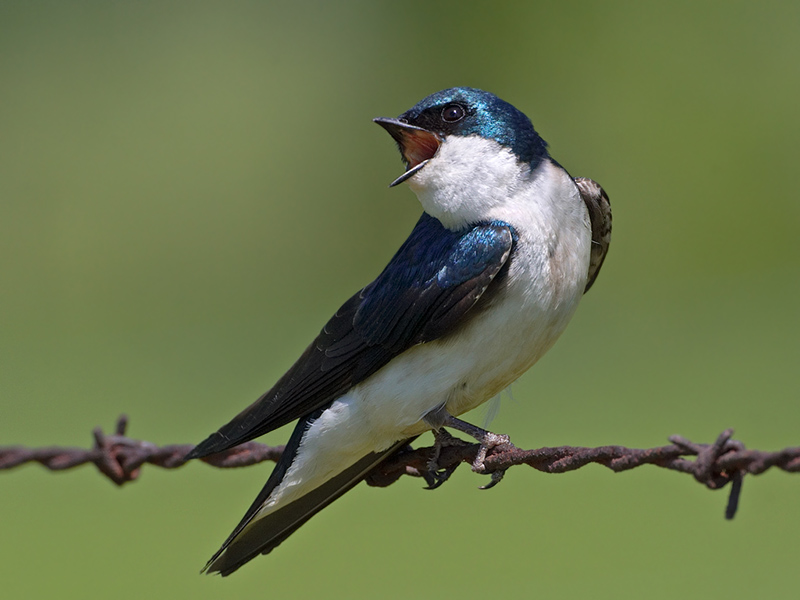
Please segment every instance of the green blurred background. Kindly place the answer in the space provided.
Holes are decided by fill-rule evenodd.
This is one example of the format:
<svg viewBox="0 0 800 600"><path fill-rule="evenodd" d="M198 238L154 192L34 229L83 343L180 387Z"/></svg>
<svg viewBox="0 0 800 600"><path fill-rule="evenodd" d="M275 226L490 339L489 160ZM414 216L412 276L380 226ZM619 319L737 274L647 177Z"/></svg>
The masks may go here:
<svg viewBox="0 0 800 600"><path fill-rule="evenodd" d="M464 84L491 90L529 115L559 161L573 173L599 180L613 199L615 235L604 271L556 348L516 384L491 427L525 447L562 444L656 446L673 433L708 442L728 426L751 448L774 449L799 444L798 198L795 191L800 127L800 4L787 2L400 2L60 2L0 3L0 396L0 444L89 446L92 426L112 427L118 413L131 415L130 435L161 444L198 442L269 387L294 360L339 303L377 274L413 226L421 210L409 189L386 187L403 169L393 142L370 118L397 115L432 91ZM737 519L723 521L726 493L710 492L685 476L646 467L617 476L597 465L558 477L517 467L490 493L475 489L486 480L463 468L436 493L409 478L383 490L361 486L318 516L270 557L261 557L229 579L200 577L196 573L233 527L266 479L270 465L225 472L196 463L172 473L146 467L139 482L118 490L88 467L56 475L33 465L0 475L0 591L5 598L421 597L469 597L488 592L514 598L797 598L798 479L776 471L747 481ZM286 430L264 438L282 444Z"/></svg>

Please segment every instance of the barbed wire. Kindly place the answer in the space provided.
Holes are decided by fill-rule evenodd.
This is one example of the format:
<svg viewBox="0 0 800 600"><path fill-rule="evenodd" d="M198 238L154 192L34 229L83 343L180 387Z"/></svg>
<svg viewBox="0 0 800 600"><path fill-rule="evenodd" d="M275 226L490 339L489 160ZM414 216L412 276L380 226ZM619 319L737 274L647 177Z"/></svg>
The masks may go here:
<svg viewBox="0 0 800 600"><path fill-rule="evenodd" d="M604 446L593 448L565 446L523 450L510 444L498 446L490 451L485 460L485 473L501 472L511 467L525 464L545 473L562 473L575 470L591 463L601 464L615 472L623 472L646 464L693 475L698 482L715 491L732 483L725 514L727 519L733 518L737 509L744 475L758 475L773 467L792 473L800 472L800 447L792 447L773 452L746 449L743 443L732 439L733 429L727 429L711 444L697 444L679 436L669 436L670 445L646 449L638 449L619 446ZM179 468L188 462L183 458L195 447L191 444L158 446L149 442L126 437L128 418L123 415L118 418L114 434L104 434L99 427L93 430L94 446L90 449L62 447L28 448L20 446L0 447L0 470L8 470L30 462L38 462L49 470L60 471L91 463L114 483L120 486L137 479L144 463L168 469ZM462 463L473 463L480 445L459 440L442 448L437 460L439 475L436 481L428 471L433 447L403 449L375 468L365 479L370 486L386 487L405 475L425 478L430 487L436 487L435 482L447 477ZM284 450L283 446L271 447L255 442L249 442L199 460L212 466L222 468L244 467L266 461L277 461Z"/></svg>

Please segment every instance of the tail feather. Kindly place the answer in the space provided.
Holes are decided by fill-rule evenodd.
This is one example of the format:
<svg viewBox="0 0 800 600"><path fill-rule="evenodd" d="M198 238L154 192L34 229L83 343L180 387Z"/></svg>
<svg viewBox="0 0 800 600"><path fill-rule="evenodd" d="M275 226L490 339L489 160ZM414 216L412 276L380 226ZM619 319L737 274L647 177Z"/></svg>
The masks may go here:
<svg viewBox="0 0 800 600"><path fill-rule="evenodd" d="M255 511L251 509L237 528L210 561L202 571L209 573L219 573L223 576L227 576L258 555L269 553L318 512L358 484L372 469L400 448L407 444L409 440L404 440L381 452L368 454L353 465L309 493L281 508L257 520L253 519L258 509L269 494L262 492L254 505L258 504ZM273 478L269 479L266 490Z"/></svg>
<svg viewBox="0 0 800 600"><path fill-rule="evenodd" d="M211 566L233 542L253 519L274 489L279 485L295 458L303 436L311 424L321 414L322 410L318 410L300 420L295 427L289 439L279 460L261 491L252 503L238 524L219 549L211 558L201 572L207 572Z"/></svg>

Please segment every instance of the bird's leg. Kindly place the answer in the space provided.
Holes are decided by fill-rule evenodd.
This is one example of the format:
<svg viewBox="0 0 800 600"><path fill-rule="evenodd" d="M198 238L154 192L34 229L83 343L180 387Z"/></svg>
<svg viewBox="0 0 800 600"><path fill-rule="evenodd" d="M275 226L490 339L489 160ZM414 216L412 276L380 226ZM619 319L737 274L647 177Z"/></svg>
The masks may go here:
<svg viewBox="0 0 800 600"><path fill-rule="evenodd" d="M480 473L485 473L485 461L488 451L495 447L503 445L513 446L508 435L497 434L473 425L450 415L443 406L425 416L425 421L432 425L436 442L434 446L434 459L428 464L435 466L442 447L447 444L439 438L443 432L442 427L447 427L461 431L476 439L480 445L478 453L472 464L473 471ZM505 469L491 472L491 482L480 489L488 489L494 486L504 477ZM446 433L446 435L449 440L458 439Z"/></svg>

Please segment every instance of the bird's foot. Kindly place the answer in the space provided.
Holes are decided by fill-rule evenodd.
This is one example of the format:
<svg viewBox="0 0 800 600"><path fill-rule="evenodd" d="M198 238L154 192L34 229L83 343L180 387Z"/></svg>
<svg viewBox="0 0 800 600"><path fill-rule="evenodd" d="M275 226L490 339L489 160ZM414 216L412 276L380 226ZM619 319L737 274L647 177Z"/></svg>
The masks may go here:
<svg viewBox="0 0 800 600"><path fill-rule="evenodd" d="M507 435L501 434L496 434L482 429L483 433L482 437L476 437L480 443L478 454L472 464L473 471L478 473L485 474L486 472L485 460L488 452L494 448L503 446L513 448L514 446ZM490 472L491 480L488 484L480 487L480 489L490 489L499 483L505 475L506 469L501 469Z"/></svg>
<svg viewBox="0 0 800 600"><path fill-rule="evenodd" d="M476 437L480 444L479 450L472 464L473 471L480 473L486 473L485 460L488 452L496 447L509 445L513 446L508 436L503 434L496 434L485 430L481 430L481 435Z"/></svg>
<svg viewBox="0 0 800 600"><path fill-rule="evenodd" d="M441 468L438 463L443 447L450 446L468 445L468 443L460 439L453 436L443 429L432 429L435 440L431 457L428 462L427 469L422 475L428 485L425 489L435 489L442 485L452 474L456 470L458 463L446 468Z"/></svg>
<svg viewBox="0 0 800 600"><path fill-rule="evenodd" d="M494 448L503 446L510 449L514 447L507 435L496 434L451 416L443 407L426 416L426 420L435 424L434 433L442 427L447 427L461 431L476 439L480 445L479 450L472 464L472 471L483 474L487 473L485 462L488 452ZM504 477L505 469L491 471L491 481L480 489L489 489L497 484ZM442 451L440 446L438 452ZM439 458L437 453L435 458Z"/></svg>

